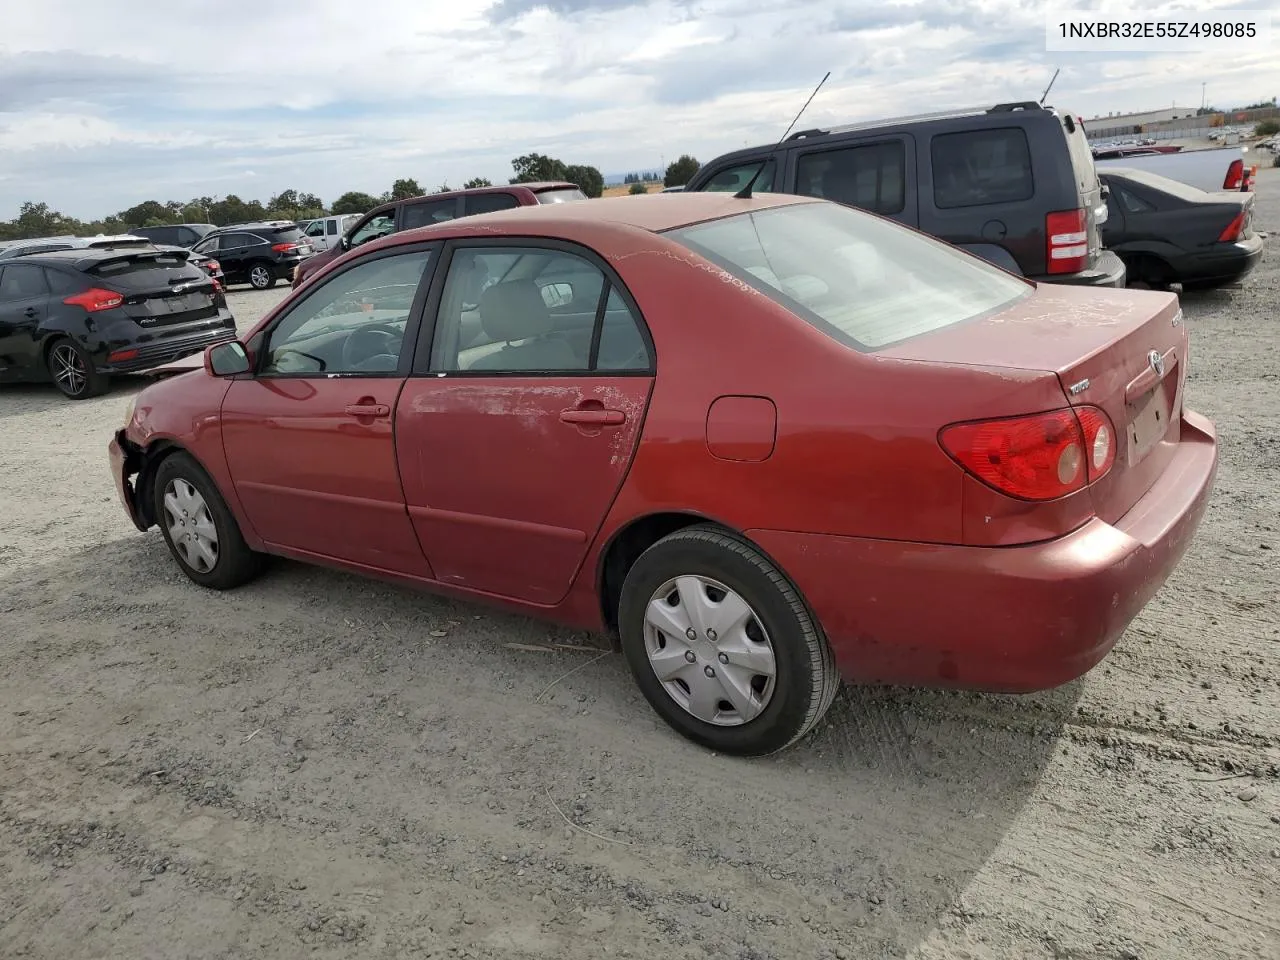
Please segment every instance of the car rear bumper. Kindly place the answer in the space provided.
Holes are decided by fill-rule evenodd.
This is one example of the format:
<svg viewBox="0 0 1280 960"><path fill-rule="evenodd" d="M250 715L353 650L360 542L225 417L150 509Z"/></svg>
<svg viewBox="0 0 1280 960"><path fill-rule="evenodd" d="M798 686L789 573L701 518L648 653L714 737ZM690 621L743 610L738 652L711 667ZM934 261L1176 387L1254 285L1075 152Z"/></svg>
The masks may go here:
<svg viewBox="0 0 1280 960"><path fill-rule="evenodd" d="M1054 274L1035 276L1027 278L1039 283L1046 283L1120 288L1125 286L1127 273L1125 265L1118 255L1108 249L1103 249L1094 268L1072 274Z"/></svg>
<svg viewBox="0 0 1280 960"><path fill-rule="evenodd" d="M1160 480L1114 526L1095 518L1062 538L1019 547L990 548L898 542L764 530L746 531L791 577L824 628L843 676L850 681L964 688L1025 693L1057 686L1083 675L1105 657L1128 626L1171 574L1192 540L1210 499L1217 471L1217 444L1213 423L1189 410L1183 417L1179 450Z"/></svg>
<svg viewBox="0 0 1280 960"><path fill-rule="evenodd" d="M186 337L171 336L124 348L119 348L115 353L126 349L138 351L131 359L109 363L104 361L97 367L102 373L119 374L145 371L201 352L210 345L236 338L235 325L224 325L209 328Z"/></svg>
<svg viewBox="0 0 1280 960"><path fill-rule="evenodd" d="M1210 252L1188 259L1183 268L1182 279L1189 281L1214 281L1229 282L1241 280L1249 274L1261 260L1264 244L1263 239L1255 234L1253 237L1233 243L1217 244Z"/></svg>
<svg viewBox="0 0 1280 960"><path fill-rule="evenodd" d="M140 530L145 531L148 527L139 511L134 487L131 478L138 473L141 463L141 451L128 440L124 430L117 430L108 445L110 467L118 495L130 520Z"/></svg>

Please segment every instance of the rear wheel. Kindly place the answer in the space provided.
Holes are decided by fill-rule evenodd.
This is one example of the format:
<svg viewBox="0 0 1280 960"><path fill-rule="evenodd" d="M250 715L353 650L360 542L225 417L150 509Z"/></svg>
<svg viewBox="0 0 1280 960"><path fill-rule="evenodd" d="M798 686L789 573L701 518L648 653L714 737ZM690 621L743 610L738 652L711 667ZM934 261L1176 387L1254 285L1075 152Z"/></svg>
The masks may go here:
<svg viewBox="0 0 1280 960"><path fill-rule="evenodd" d="M256 289L261 290L269 289L275 285L277 279L273 267L269 264L262 262L252 264L248 272L249 283Z"/></svg>
<svg viewBox="0 0 1280 960"><path fill-rule="evenodd" d="M637 683L652 707L680 734L706 747L728 753L757 756L779 751L804 736L827 712L840 683L829 645L793 586L771 562L749 544L716 526L698 525L680 530L658 541L636 560L624 582L619 609L619 626L624 652Z"/></svg>
<svg viewBox="0 0 1280 960"><path fill-rule="evenodd" d="M1133 289L1167 290L1176 279L1171 268L1165 262L1154 257L1145 256L1137 258L1126 264L1128 274L1127 287Z"/></svg>
<svg viewBox="0 0 1280 960"><path fill-rule="evenodd" d="M154 484L154 513L171 553L184 573L198 585L220 590L231 589L251 580L261 572L265 558L249 549L234 518L212 480L191 456L180 452L166 457L157 468Z"/></svg>
<svg viewBox="0 0 1280 960"><path fill-rule="evenodd" d="M90 355L80 345L67 338L60 338L50 345L47 356L48 368L56 387L69 399L80 400L100 395L106 392L108 385L108 376L96 370Z"/></svg>

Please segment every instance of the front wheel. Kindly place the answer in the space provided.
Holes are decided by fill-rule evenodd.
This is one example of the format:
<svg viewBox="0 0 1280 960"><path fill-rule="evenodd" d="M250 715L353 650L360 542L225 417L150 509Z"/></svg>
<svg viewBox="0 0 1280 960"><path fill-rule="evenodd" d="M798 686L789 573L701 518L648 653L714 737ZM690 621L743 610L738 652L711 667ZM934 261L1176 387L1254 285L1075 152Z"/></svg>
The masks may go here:
<svg viewBox="0 0 1280 960"><path fill-rule="evenodd" d="M829 645L793 586L769 560L749 544L716 526L698 525L675 532L654 544L634 563L624 582L619 610L619 627L624 653L638 685L655 711L680 734L706 747L731 754L758 756L784 749L808 733L827 712L840 683Z"/></svg>
<svg viewBox="0 0 1280 960"><path fill-rule="evenodd" d="M193 458L180 451L167 457L157 467L154 485L154 514L171 553L184 573L198 585L220 590L231 589L251 580L261 571L264 558L250 549L245 542L234 518L213 481Z"/></svg>
<svg viewBox="0 0 1280 960"><path fill-rule="evenodd" d="M275 285L277 279L273 268L269 265L262 263L253 264L248 273L249 282L255 289L262 290L269 289Z"/></svg>

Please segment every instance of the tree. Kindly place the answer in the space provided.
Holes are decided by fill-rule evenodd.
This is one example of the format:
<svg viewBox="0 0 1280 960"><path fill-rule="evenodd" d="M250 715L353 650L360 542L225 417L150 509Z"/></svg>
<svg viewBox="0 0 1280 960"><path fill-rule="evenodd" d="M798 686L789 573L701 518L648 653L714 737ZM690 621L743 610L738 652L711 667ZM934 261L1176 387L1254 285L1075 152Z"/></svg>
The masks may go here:
<svg viewBox="0 0 1280 960"><path fill-rule="evenodd" d="M1280 122L1273 120L1264 120L1257 124L1254 131L1255 135L1259 137L1269 137L1280 133Z"/></svg>
<svg viewBox="0 0 1280 960"><path fill-rule="evenodd" d="M636 181L632 183L628 191L630 195L640 195L647 194L648 188L645 183Z"/></svg>
<svg viewBox="0 0 1280 960"><path fill-rule="evenodd" d="M154 221L163 224L173 222L178 222L167 205L154 200L148 200L120 212L117 217L131 227L139 227Z"/></svg>
<svg viewBox="0 0 1280 960"><path fill-rule="evenodd" d="M563 180L567 179L567 168L563 162L540 154L532 153L512 159L512 166L516 175L509 180L511 184L545 181Z"/></svg>
<svg viewBox="0 0 1280 960"><path fill-rule="evenodd" d="M287 189L269 200L266 205L268 210L277 211L291 211L296 209L300 206L298 192L292 189Z"/></svg>
<svg viewBox="0 0 1280 960"><path fill-rule="evenodd" d="M450 192L453 188L448 185L447 182L442 182L433 192L438 194L441 193Z"/></svg>
<svg viewBox="0 0 1280 960"><path fill-rule="evenodd" d="M365 213L379 204L378 199L366 193L355 191L344 194L334 201L330 209L332 213L336 215Z"/></svg>
<svg viewBox="0 0 1280 960"><path fill-rule="evenodd" d="M588 198L597 198L602 195L604 187L603 175L596 167L583 165L570 165L564 168L564 175L560 178L577 185Z"/></svg>
<svg viewBox="0 0 1280 960"><path fill-rule="evenodd" d="M486 187L490 187L493 185L491 181L486 178L480 177L476 177L469 180L464 183L464 189L470 189Z"/></svg>
<svg viewBox="0 0 1280 960"><path fill-rule="evenodd" d="M390 199L395 200L399 200L422 196L425 192L414 178L404 178L395 180L390 191Z"/></svg>
<svg viewBox="0 0 1280 960"><path fill-rule="evenodd" d="M668 165L663 178L663 186L668 187L686 185L696 173L700 166L697 160L690 155L684 154Z"/></svg>

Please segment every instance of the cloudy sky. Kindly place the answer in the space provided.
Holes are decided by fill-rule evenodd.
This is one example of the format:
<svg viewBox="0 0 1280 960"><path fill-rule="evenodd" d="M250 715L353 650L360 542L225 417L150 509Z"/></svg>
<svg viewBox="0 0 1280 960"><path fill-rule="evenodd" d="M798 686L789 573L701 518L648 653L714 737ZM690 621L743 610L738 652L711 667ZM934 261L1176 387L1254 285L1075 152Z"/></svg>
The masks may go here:
<svg viewBox="0 0 1280 960"><path fill-rule="evenodd" d="M428 189L478 176L505 181L513 157L533 150L614 173L654 166L687 151L704 161L723 151L777 138L826 69L833 73L804 120L814 125L1011 99L1038 99L1055 66L1063 68L1050 101L1084 115L1199 103L1203 81L1210 101L1225 106L1280 94L1277 52L1071 55L1045 52L1045 8L1271 10L1280 28L1280 4L1272 0L1197 0L1193 3L1092 0L1048 4L1031 0L444 0L217 0L210 2L147 0L16 0L6 6L0 38L0 220L12 217L23 200L42 200L70 215L93 219L147 199L184 199L204 195L265 199L287 186L316 193L327 201L350 188L381 194L396 177L412 176Z"/></svg>

